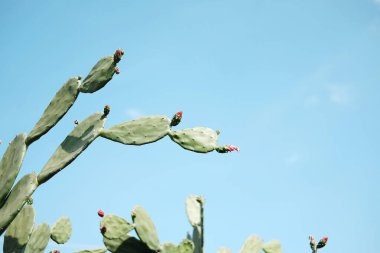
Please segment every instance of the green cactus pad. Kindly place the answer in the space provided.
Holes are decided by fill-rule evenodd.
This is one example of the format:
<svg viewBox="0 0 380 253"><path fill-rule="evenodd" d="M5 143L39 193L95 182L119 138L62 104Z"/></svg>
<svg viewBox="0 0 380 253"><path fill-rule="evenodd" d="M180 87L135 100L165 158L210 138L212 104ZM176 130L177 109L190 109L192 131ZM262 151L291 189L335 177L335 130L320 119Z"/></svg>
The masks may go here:
<svg viewBox="0 0 380 253"><path fill-rule="evenodd" d="M263 249L265 253L282 253L282 247L280 241L276 240L271 240L263 245Z"/></svg>
<svg viewBox="0 0 380 253"><path fill-rule="evenodd" d="M90 145L98 136L100 132L104 125L106 119L102 113L98 112L90 116L78 125L74 129L58 147L53 155L41 171L38 176L38 182L41 184L47 181L57 173L68 165Z"/></svg>
<svg viewBox="0 0 380 253"><path fill-rule="evenodd" d="M0 162L0 207L10 190L15 181L16 178L20 170L26 151L27 147L25 142L27 135L25 134L18 134L9 145Z"/></svg>
<svg viewBox="0 0 380 253"><path fill-rule="evenodd" d="M217 147L218 137L218 133L210 128L200 127L191 128L175 131L170 131L169 134L170 138L175 142L185 149L196 152L201 153L205 153L213 151Z"/></svg>
<svg viewBox="0 0 380 253"><path fill-rule="evenodd" d="M48 244L50 237L50 228L48 224L43 223L39 225L34 228L30 238L26 246L25 251L24 253L43 253Z"/></svg>
<svg viewBox="0 0 380 253"><path fill-rule="evenodd" d="M178 253L193 253L194 251L194 244L191 240L185 239L178 245L177 249L178 247Z"/></svg>
<svg viewBox="0 0 380 253"><path fill-rule="evenodd" d="M222 247L218 249L217 252L218 253L231 253L233 252L229 249L224 247Z"/></svg>
<svg viewBox="0 0 380 253"><path fill-rule="evenodd" d="M135 230L138 236L141 240L143 242L152 250L156 251L160 249L160 245L157 233L155 226L153 222L146 211L141 207L140 206L136 206L132 212L132 218L135 225Z"/></svg>
<svg viewBox="0 0 380 253"><path fill-rule="evenodd" d="M29 145L33 142L38 139L56 125L58 121L62 118L71 107L74 103L79 94L79 90L78 90L80 82L78 77L73 77L68 80L56 94L48 106L45 110L42 116L28 136L26 143Z"/></svg>
<svg viewBox="0 0 380 253"><path fill-rule="evenodd" d="M160 250L161 253L179 253L178 250L177 246L175 244L171 243L163 243L165 244L161 245Z"/></svg>
<svg viewBox="0 0 380 253"><path fill-rule="evenodd" d="M100 249L96 249L88 250L83 250L75 252L73 253L104 253L108 250L104 248Z"/></svg>
<svg viewBox="0 0 380 253"><path fill-rule="evenodd" d="M51 231L51 239L57 243L58 244L63 244L67 242L70 238L72 230L70 219L66 217L60 217L62 218L58 219L56 223L52 226Z"/></svg>
<svg viewBox="0 0 380 253"><path fill-rule="evenodd" d="M105 237L103 237L103 241L105 245L110 252L117 253L154 253L154 251L150 250L144 243L134 237L130 236L129 237L128 234L124 240L114 239L109 239Z"/></svg>
<svg viewBox="0 0 380 253"><path fill-rule="evenodd" d="M142 145L154 142L164 137L169 133L170 129L170 120L165 116L147 116L149 117L144 117L128 122L123 123L115 126L109 129L105 129L101 132L101 136L114 141L129 145Z"/></svg>
<svg viewBox="0 0 380 253"><path fill-rule="evenodd" d="M202 230L201 226L194 226L193 229L192 240L194 244L194 252L197 253L203 253L202 246L202 241L203 237L202 234Z"/></svg>
<svg viewBox="0 0 380 253"><path fill-rule="evenodd" d="M21 178L18 182L13 188L8 197L7 200L1 208L0 211L0 235L5 231L8 226L14 219L21 210L24 205L31 196L37 187L38 186L37 177L36 173L32 173L28 174Z"/></svg>
<svg viewBox="0 0 380 253"><path fill-rule="evenodd" d="M261 252L263 247L263 243L261 238L255 235L251 235L253 236L248 237L241 249L240 252L241 253L259 253Z"/></svg>
<svg viewBox="0 0 380 253"><path fill-rule="evenodd" d="M35 212L32 206L29 205L24 207L12 222L7 229L5 235L4 239L3 252L6 253L23 253L25 247L28 241L33 228L35 217Z"/></svg>
<svg viewBox="0 0 380 253"><path fill-rule="evenodd" d="M88 75L83 81L79 89L80 92L85 93L92 93L104 87L112 78L115 72L116 63L114 60L114 56L108 56L98 61L96 65L93 67Z"/></svg>
<svg viewBox="0 0 380 253"><path fill-rule="evenodd" d="M100 224L100 228L105 227L106 231L102 233L104 237L106 237L109 239L114 239L119 238L123 239L124 241L123 236L128 234L130 231L134 229L134 226L124 219L116 215L110 214L109 215L105 215L102 219Z"/></svg>
<svg viewBox="0 0 380 253"><path fill-rule="evenodd" d="M186 200L186 210L187 216L191 225L194 227L195 226L200 226L201 224L201 207L202 209L201 203L205 202L201 196L190 195Z"/></svg>

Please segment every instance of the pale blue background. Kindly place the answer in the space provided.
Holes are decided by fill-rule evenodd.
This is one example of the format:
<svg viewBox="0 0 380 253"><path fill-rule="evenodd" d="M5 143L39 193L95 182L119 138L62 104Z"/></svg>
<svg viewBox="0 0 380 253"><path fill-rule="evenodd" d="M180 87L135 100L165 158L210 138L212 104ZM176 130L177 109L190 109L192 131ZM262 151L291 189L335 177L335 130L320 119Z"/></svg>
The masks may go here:
<svg viewBox="0 0 380 253"><path fill-rule="evenodd" d="M206 199L206 253L215 252L219 246L226 246L238 253L243 241L251 234L258 234L265 240L280 239L285 252L310 252L307 235L329 236L328 246L320 252L377 252L380 233L380 154L380 0L262 0L92 1L4 1L0 2L1 115L0 134L0 156L17 133L30 131L55 93L70 76L85 76L98 59L111 54L120 46L127 52L119 66L122 73L96 94L80 94L76 103L62 121L39 141L30 146L21 173L40 170L59 144L73 128L75 119L82 120L108 103L112 107L106 127L144 115L164 114L170 117L178 110L184 111L183 121L177 128L208 126L221 131L220 143L239 145L242 152L222 155L217 153L203 155L185 151L167 138L147 146L126 146L99 138L72 164L35 192L36 223L46 222L51 224L62 215L70 216L73 224L73 236L66 246L49 245L49 249L58 249L63 253L102 245L96 212L99 208L128 218L133 205L140 204L149 212L155 222L162 242L180 242L191 228L187 221L184 210L184 199L191 193L204 195Z"/></svg>

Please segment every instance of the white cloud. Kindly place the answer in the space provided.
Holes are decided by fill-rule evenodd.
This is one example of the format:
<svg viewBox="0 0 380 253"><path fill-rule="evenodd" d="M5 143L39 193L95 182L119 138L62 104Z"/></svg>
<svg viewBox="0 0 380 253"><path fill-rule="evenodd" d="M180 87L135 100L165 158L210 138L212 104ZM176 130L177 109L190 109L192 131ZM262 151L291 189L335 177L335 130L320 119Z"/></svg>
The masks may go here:
<svg viewBox="0 0 380 253"><path fill-rule="evenodd" d="M294 152L290 154L286 159L286 163L292 165L298 163L301 159L302 158L300 154L298 152Z"/></svg>
<svg viewBox="0 0 380 253"><path fill-rule="evenodd" d="M126 110L126 115L130 118L135 119L143 116L143 112L142 114L141 111L137 109L133 108L130 108Z"/></svg>
<svg viewBox="0 0 380 253"><path fill-rule="evenodd" d="M332 86L328 86L328 94L330 102L335 103L333 104L344 106L342 105L347 105L350 101L350 95L348 89L348 87L344 86L330 85Z"/></svg>

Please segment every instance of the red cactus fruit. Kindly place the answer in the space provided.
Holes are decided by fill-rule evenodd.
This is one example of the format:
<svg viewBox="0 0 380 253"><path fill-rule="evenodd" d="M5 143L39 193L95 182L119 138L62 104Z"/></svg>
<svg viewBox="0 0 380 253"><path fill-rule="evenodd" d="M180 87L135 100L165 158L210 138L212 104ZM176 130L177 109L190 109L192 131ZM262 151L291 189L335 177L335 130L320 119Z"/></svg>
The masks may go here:
<svg viewBox="0 0 380 253"><path fill-rule="evenodd" d="M98 213L99 216L102 217L104 216L104 211L103 210L99 210Z"/></svg>

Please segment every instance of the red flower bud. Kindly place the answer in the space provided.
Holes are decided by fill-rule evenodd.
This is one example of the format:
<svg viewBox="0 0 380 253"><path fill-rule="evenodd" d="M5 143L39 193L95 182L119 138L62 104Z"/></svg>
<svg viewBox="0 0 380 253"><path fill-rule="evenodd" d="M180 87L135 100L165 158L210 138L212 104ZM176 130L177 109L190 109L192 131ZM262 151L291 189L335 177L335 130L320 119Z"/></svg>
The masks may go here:
<svg viewBox="0 0 380 253"><path fill-rule="evenodd" d="M114 60L117 64L119 62L124 54L124 51L121 49L117 49L114 54Z"/></svg>
<svg viewBox="0 0 380 253"><path fill-rule="evenodd" d="M321 239L320 240L317 245L318 250L319 248L323 248L326 244L328 240L328 237L324 237Z"/></svg>
<svg viewBox="0 0 380 253"><path fill-rule="evenodd" d="M120 69L117 67L114 68L116 74L120 74Z"/></svg>
<svg viewBox="0 0 380 253"><path fill-rule="evenodd" d="M102 226L101 229L100 229L102 234L104 234L106 231L107 230L105 226Z"/></svg>
<svg viewBox="0 0 380 253"><path fill-rule="evenodd" d="M103 210L99 210L98 213L99 216L102 217L104 216L104 211Z"/></svg>
<svg viewBox="0 0 380 253"><path fill-rule="evenodd" d="M175 114L172 119L170 125L171 126L177 126L181 121L183 113L184 112L180 111L176 113Z"/></svg>
<svg viewBox="0 0 380 253"><path fill-rule="evenodd" d="M235 151L239 152L240 150L237 146L229 145L225 146L227 147L228 151L233 152L231 151Z"/></svg>

